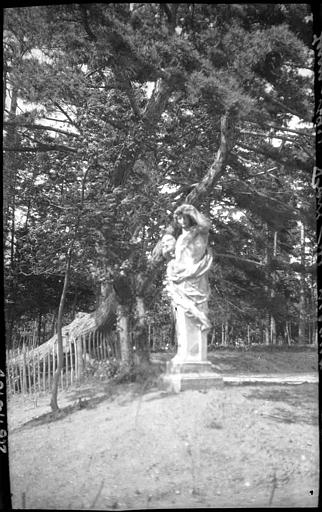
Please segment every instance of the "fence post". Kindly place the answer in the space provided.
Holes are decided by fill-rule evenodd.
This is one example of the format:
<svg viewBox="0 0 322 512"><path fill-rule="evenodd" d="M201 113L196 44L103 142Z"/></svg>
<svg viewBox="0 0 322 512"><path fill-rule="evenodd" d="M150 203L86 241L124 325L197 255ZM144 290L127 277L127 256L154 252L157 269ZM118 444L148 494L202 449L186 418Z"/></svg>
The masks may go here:
<svg viewBox="0 0 322 512"><path fill-rule="evenodd" d="M114 344L113 339L111 333L108 333L107 336L107 344L109 357L116 357L116 353Z"/></svg>
<svg viewBox="0 0 322 512"><path fill-rule="evenodd" d="M11 391L10 386L10 377L9 360L9 351L10 350L6 349L6 377L8 390L8 394L10 394Z"/></svg>
<svg viewBox="0 0 322 512"><path fill-rule="evenodd" d="M77 379L80 380L81 380L83 372L83 368L82 349L82 337L75 339L76 354L77 366Z"/></svg>
<svg viewBox="0 0 322 512"><path fill-rule="evenodd" d="M154 350L153 343L151 348L151 344L151 325L152 324L148 323L148 345L152 351Z"/></svg>
<svg viewBox="0 0 322 512"><path fill-rule="evenodd" d="M37 382L38 380L37 385L39 394L41 392L40 381L40 357L38 353L37 355Z"/></svg>
<svg viewBox="0 0 322 512"><path fill-rule="evenodd" d="M66 340L66 344L65 361L66 359L65 369L66 381L65 383L67 388L68 388L69 374L69 353L68 351L69 347L68 342L69 344L69 339L67 336Z"/></svg>
<svg viewBox="0 0 322 512"><path fill-rule="evenodd" d="M99 357L100 362L102 359L102 337L101 332L98 332L98 341Z"/></svg>
<svg viewBox="0 0 322 512"><path fill-rule="evenodd" d="M33 350L32 352L32 364L33 380L33 390L35 394L36 392L36 377L35 360L35 355Z"/></svg>
<svg viewBox="0 0 322 512"><path fill-rule="evenodd" d="M31 393L31 383L30 366L30 350L28 347L27 356L27 364L28 382L28 393Z"/></svg>
<svg viewBox="0 0 322 512"><path fill-rule="evenodd" d="M99 346L100 360L103 361L104 359L103 342L103 335L101 331L99 333Z"/></svg>
<svg viewBox="0 0 322 512"><path fill-rule="evenodd" d="M93 336L93 358L97 359L97 331L94 331Z"/></svg>
<svg viewBox="0 0 322 512"><path fill-rule="evenodd" d="M103 344L104 356L105 360L108 360L109 358L108 354L108 350L107 343L106 335L104 332L103 339Z"/></svg>
<svg viewBox="0 0 322 512"><path fill-rule="evenodd" d="M55 345L53 342L52 351L53 364L52 367L52 375L53 379L54 379L56 363L55 349Z"/></svg>
<svg viewBox="0 0 322 512"><path fill-rule="evenodd" d="M81 345L82 349L82 357L83 365L85 368L86 360L86 335L84 335L81 337L82 341Z"/></svg>
<svg viewBox="0 0 322 512"><path fill-rule="evenodd" d="M77 350L76 341L74 337L73 341L74 351L73 350L74 362L74 372L75 378L77 381L78 371L78 365L77 354Z"/></svg>
<svg viewBox="0 0 322 512"><path fill-rule="evenodd" d="M17 393L21 393L22 387L22 366L20 358L19 359L19 360L17 372L18 376L17 383ZM19 354L20 356L20 351Z"/></svg>
<svg viewBox="0 0 322 512"><path fill-rule="evenodd" d="M70 357L70 382L72 385L74 378L73 380L74 374L73 360L72 347L72 341L69 337L69 345L70 353L69 351Z"/></svg>
<svg viewBox="0 0 322 512"><path fill-rule="evenodd" d="M15 364L12 368L13 372L13 391L15 395L16 393L16 384L17 378L16 380L17 374L17 367Z"/></svg>
<svg viewBox="0 0 322 512"><path fill-rule="evenodd" d="M23 394L25 394L27 390L27 384L26 365L26 348L24 344L23 347L23 357L22 376L23 380L22 384L22 388Z"/></svg>
<svg viewBox="0 0 322 512"><path fill-rule="evenodd" d="M12 389L14 395L15 393L15 373L16 375L15 367L12 363L13 354L13 350L11 349L9 349L9 357L10 361L11 361L9 365L9 370L11 367L12 381Z"/></svg>
<svg viewBox="0 0 322 512"><path fill-rule="evenodd" d="M91 345L92 335L92 331L90 331L88 335L88 352L90 359L92 356L92 350Z"/></svg>
<svg viewBox="0 0 322 512"><path fill-rule="evenodd" d="M22 389L22 365L20 360L18 364L17 375L17 393L21 393Z"/></svg>
<svg viewBox="0 0 322 512"><path fill-rule="evenodd" d="M106 359L105 355L104 344L104 339L103 332L101 332L100 335L100 340L101 350L102 360L105 360Z"/></svg>
<svg viewBox="0 0 322 512"><path fill-rule="evenodd" d="M62 378L63 370L62 368L59 380L59 386L60 390L63 390L63 380ZM58 339L57 341L56 350L57 360L57 364L56 369L58 366L59 351L58 346Z"/></svg>
<svg viewBox="0 0 322 512"><path fill-rule="evenodd" d="M105 335L106 350L107 352L107 356L108 360L112 355L113 358L113 354L112 350L113 350L110 344L109 338L107 332Z"/></svg>
<svg viewBox="0 0 322 512"><path fill-rule="evenodd" d="M6 353L7 371L7 379L8 385L9 393L10 395L12 390L11 385L11 369L9 357L9 351L7 348Z"/></svg>
<svg viewBox="0 0 322 512"><path fill-rule="evenodd" d="M51 387L51 380L50 369L51 371L50 364L50 348L49 346L47 353L48 370L47 373L47 381L48 391L50 391Z"/></svg>
<svg viewBox="0 0 322 512"><path fill-rule="evenodd" d="M45 393L46 391L46 358L44 353L43 358L43 389Z"/></svg>

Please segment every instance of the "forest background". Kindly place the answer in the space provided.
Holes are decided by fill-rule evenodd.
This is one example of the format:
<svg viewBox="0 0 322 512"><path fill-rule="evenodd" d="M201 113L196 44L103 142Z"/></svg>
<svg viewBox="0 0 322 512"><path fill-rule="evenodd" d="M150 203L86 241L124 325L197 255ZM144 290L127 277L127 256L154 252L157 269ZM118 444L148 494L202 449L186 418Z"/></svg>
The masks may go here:
<svg viewBox="0 0 322 512"><path fill-rule="evenodd" d="M165 231L174 230L172 212L185 201L195 205L211 219L210 243L215 262L210 273L210 314L214 329L209 334L209 345L237 343L290 344L316 344L316 248L315 193L311 185L314 162L312 13L309 4L234 4L80 3L4 9L4 174L4 246L7 347L19 347L29 335L37 346L47 340L61 324L69 324L77 312L92 312L98 330L122 333L123 353L131 353L134 345L140 358L149 358L148 331L151 326L168 328L169 335L163 343L170 343L173 331L170 305L163 289L165 265L158 242Z"/></svg>

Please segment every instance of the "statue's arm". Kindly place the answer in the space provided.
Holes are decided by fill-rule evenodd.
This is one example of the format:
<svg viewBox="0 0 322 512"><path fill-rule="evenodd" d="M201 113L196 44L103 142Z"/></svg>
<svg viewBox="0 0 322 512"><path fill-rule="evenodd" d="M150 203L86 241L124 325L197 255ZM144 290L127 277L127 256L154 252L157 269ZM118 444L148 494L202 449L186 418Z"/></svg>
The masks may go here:
<svg viewBox="0 0 322 512"><path fill-rule="evenodd" d="M198 225L197 226L193 226L193 227L190 231L190 238L191 240L195 240L197 237L203 241L206 246L208 244L208 240L209 228L203 225L202 226Z"/></svg>
<svg viewBox="0 0 322 512"><path fill-rule="evenodd" d="M201 233L206 233L208 234L210 227L210 221L202 214L200 212L197 218L197 227Z"/></svg>

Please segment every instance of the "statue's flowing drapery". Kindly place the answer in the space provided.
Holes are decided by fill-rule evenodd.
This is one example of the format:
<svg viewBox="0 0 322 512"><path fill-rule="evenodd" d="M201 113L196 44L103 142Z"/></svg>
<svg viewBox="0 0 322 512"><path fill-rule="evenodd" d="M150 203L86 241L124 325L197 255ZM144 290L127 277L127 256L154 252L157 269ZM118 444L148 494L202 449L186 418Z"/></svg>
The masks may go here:
<svg viewBox="0 0 322 512"><path fill-rule="evenodd" d="M208 272L211 266L213 258L208 245L208 241L209 221L191 205L184 205L176 210L175 214L184 214L189 215L195 223L188 231L181 234L175 242L175 257L168 263L167 272L166 289L172 301L174 308L179 307L183 308L185 314L193 320L200 326L201 330L205 330L210 328L211 324L208 318L208 301L209 295Z"/></svg>

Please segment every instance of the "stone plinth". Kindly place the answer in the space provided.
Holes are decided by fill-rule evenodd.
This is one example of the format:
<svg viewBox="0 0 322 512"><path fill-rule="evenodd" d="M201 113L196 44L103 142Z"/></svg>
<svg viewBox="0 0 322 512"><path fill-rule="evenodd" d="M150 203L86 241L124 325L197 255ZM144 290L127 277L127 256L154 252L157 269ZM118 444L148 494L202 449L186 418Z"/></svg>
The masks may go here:
<svg viewBox="0 0 322 512"><path fill-rule="evenodd" d="M211 363L210 361L186 362L178 361L175 356L174 358L166 363L166 370L168 374L189 373L197 374L213 372L215 371L215 367Z"/></svg>
<svg viewBox="0 0 322 512"><path fill-rule="evenodd" d="M215 372L215 369L212 364L208 361L197 363L181 363L173 364L171 360L167 364L167 369L165 374L163 377L163 387L170 391L178 392L190 389L207 389L214 386L219 387L224 386L223 378Z"/></svg>
<svg viewBox="0 0 322 512"><path fill-rule="evenodd" d="M207 330L201 330L199 325L187 316L182 308L177 307L176 316L177 323L176 327L178 343L178 348L176 356L171 361L167 362L165 375L163 377L163 387L171 391L178 392L190 389L207 389L214 386L223 386L223 379L216 371L215 367L207 359Z"/></svg>

